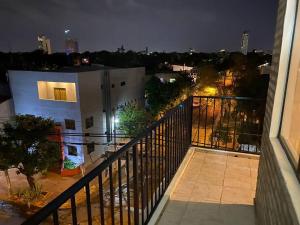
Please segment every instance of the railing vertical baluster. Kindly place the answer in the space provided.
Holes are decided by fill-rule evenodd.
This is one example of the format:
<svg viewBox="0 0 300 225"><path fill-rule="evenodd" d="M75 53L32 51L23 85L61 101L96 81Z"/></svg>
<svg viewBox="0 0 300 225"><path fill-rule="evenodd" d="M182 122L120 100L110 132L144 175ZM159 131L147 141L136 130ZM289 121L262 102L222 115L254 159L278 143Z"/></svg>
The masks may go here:
<svg viewBox="0 0 300 225"><path fill-rule="evenodd" d="M161 156L161 124L159 124L158 129L158 185L159 183L158 190L158 194L160 198L161 192L161 186L162 182L161 175L161 169L162 165Z"/></svg>
<svg viewBox="0 0 300 225"><path fill-rule="evenodd" d="M127 215L128 223L129 225L131 224L131 220L130 203L130 164L129 159L130 161L129 155L129 151L127 151L126 154L126 177L127 193Z"/></svg>
<svg viewBox="0 0 300 225"><path fill-rule="evenodd" d="M89 184L88 182L85 186L86 196L86 205L87 209L88 223L90 225L92 225L92 219L91 208L90 193L90 189Z"/></svg>
<svg viewBox="0 0 300 225"><path fill-rule="evenodd" d="M226 137L226 144L225 148L227 151L228 139L229 139L228 136L230 135L229 128L230 119L231 109L231 99L227 99L229 100L228 111L228 115L227 126L226 130L227 128Z"/></svg>
<svg viewBox="0 0 300 225"><path fill-rule="evenodd" d="M113 171L111 163L109 166L109 180L110 196L110 201L111 217L111 224L113 225L115 224L114 207L114 201L115 196L113 182Z"/></svg>
<svg viewBox="0 0 300 225"><path fill-rule="evenodd" d="M143 157L143 153L144 155L143 148L143 137L140 141L140 177L141 193L141 205L142 219L142 223L143 225L145 220L144 217L144 205L145 207L144 198L144 171L143 166L144 168Z"/></svg>
<svg viewBox="0 0 300 225"><path fill-rule="evenodd" d="M213 108L212 123L212 128L211 143L211 148L213 148L214 140L214 131L215 117L215 98L213 98Z"/></svg>
<svg viewBox="0 0 300 225"><path fill-rule="evenodd" d="M162 175L161 173L163 184L163 188L162 192L163 194L166 189L166 128L165 123L166 125L166 120L164 120L162 124L162 166L163 164L162 169Z"/></svg>
<svg viewBox="0 0 300 225"><path fill-rule="evenodd" d="M238 105L234 106L237 107L235 109L235 113L234 126L233 141L233 145L232 150L235 151L236 149L235 148L236 136L237 122L238 113L237 109Z"/></svg>
<svg viewBox="0 0 300 225"><path fill-rule="evenodd" d="M199 106L198 121L198 125L197 130L198 134L197 141L198 145L200 144L201 146L201 135L200 131L201 127L201 113L202 115L201 108L201 97L199 97Z"/></svg>
<svg viewBox="0 0 300 225"><path fill-rule="evenodd" d="M169 185L169 179L170 175L169 177L170 172L169 161L169 144L170 138L169 134L170 130L168 129L170 129L169 124L169 118L167 118L166 125L166 186Z"/></svg>
<svg viewBox="0 0 300 225"><path fill-rule="evenodd" d="M151 130L150 135L150 179L151 177L150 182L150 194L151 200L150 198L151 208L151 212L152 210L154 205L153 204L153 133Z"/></svg>
<svg viewBox="0 0 300 225"><path fill-rule="evenodd" d="M72 217L72 221L73 225L77 225L77 217L76 206L76 202L74 194L71 198L71 203Z"/></svg>
<svg viewBox="0 0 300 225"><path fill-rule="evenodd" d="M149 161L148 156L148 135L147 133L145 140L145 155L146 159L145 164L145 168L146 184L145 182L146 188L145 187L146 191L146 205L147 219L149 215L149 186L148 188L149 180L149 175L148 171L149 167L148 162Z"/></svg>
<svg viewBox="0 0 300 225"><path fill-rule="evenodd" d="M220 120L219 131L217 145L218 149L220 146L220 139L222 136L222 123L223 111L223 107L224 101L223 103L223 98L221 98L221 105Z"/></svg>
<svg viewBox="0 0 300 225"><path fill-rule="evenodd" d="M56 210L52 213L53 223L55 225L59 225L58 211Z"/></svg>
<svg viewBox="0 0 300 225"><path fill-rule="evenodd" d="M105 223L104 207L104 203L103 190L102 175L102 174L101 172L99 176L98 174L98 181L99 189L99 193L100 209L100 215L101 225L104 225Z"/></svg>
<svg viewBox="0 0 300 225"><path fill-rule="evenodd" d="M170 154L170 169L171 167L170 174L170 182L171 182L174 172L174 139L175 141L174 136L174 114L171 115L170 132L170 151L171 149Z"/></svg>
<svg viewBox="0 0 300 225"><path fill-rule="evenodd" d="M209 99L207 96L206 101L206 107L205 118L204 133L204 147L206 147L206 141L207 127L207 120L208 106L208 99Z"/></svg>
<svg viewBox="0 0 300 225"><path fill-rule="evenodd" d="M136 145L135 144L132 148L133 154L133 174L134 182L133 186L134 192L134 223L135 225L139 225L139 201L138 184L138 153Z"/></svg>
<svg viewBox="0 0 300 225"><path fill-rule="evenodd" d="M120 225L123 225L123 207L122 200L123 196L122 185L122 171L121 158L118 158L118 177L119 193L119 202L120 218Z"/></svg>
<svg viewBox="0 0 300 225"><path fill-rule="evenodd" d="M154 183L155 199L155 204L157 201L157 180L158 176L157 171L157 127L155 127L154 130Z"/></svg>

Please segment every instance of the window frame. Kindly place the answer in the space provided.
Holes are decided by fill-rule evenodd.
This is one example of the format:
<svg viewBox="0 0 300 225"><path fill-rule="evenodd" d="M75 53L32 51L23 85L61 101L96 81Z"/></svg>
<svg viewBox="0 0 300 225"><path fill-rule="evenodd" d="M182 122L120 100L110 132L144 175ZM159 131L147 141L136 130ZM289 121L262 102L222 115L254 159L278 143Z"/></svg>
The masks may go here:
<svg viewBox="0 0 300 225"><path fill-rule="evenodd" d="M77 146L73 145L67 145L68 155L71 156L78 156L78 151ZM72 149L72 148L76 150L76 154L70 154L70 149Z"/></svg>
<svg viewBox="0 0 300 225"><path fill-rule="evenodd" d="M283 98L281 110L281 117L279 126L278 135L277 137L289 161L295 172L297 177L300 182L300 155L298 161L294 157L292 151L289 147L283 135L282 134L282 129L285 110L287 97L287 92L290 75L291 64L293 59L292 57L295 50L294 48L295 36L297 31L300 33L300 28L299 0L296 0L296 4L293 23L292 28L291 34L292 38L291 37L289 41L290 43L289 56L287 62L286 74L284 82L284 91L281 97ZM298 28L299 30L297 30L297 20L299 21ZM277 79L276 86L278 82L278 80Z"/></svg>

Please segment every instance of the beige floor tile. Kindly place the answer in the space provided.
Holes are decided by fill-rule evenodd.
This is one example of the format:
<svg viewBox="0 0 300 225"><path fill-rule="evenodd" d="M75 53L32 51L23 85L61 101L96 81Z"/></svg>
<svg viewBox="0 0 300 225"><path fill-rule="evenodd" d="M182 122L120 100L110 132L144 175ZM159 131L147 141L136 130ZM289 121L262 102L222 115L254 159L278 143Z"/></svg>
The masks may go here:
<svg viewBox="0 0 300 225"><path fill-rule="evenodd" d="M250 162L250 167L253 168L258 168L259 162L259 160L257 159L251 159Z"/></svg>
<svg viewBox="0 0 300 225"><path fill-rule="evenodd" d="M223 190L221 199L221 203L224 204L236 204L249 205L253 205L253 192L251 189L247 189L232 187L224 187Z"/></svg>
<svg viewBox="0 0 300 225"><path fill-rule="evenodd" d="M193 191L191 195L190 200L192 202L205 202L220 203L222 192L222 186L211 185L207 184L199 184Z"/></svg>
<svg viewBox="0 0 300 225"><path fill-rule="evenodd" d="M227 167L243 167L250 168L250 159L242 157L238 157L228 156L227 161Z"/></svg>

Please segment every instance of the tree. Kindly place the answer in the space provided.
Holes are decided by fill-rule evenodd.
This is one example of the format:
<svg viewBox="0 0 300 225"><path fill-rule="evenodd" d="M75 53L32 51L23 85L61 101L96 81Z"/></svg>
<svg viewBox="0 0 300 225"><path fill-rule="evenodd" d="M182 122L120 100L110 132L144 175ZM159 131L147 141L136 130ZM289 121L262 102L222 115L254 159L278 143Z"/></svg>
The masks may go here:
<svg viewBox="0 0 300 225"><path fill-rule="evenodd" d="M48 140L49 135L54 132L54 122L50 119L45 119L41 117L37 117L30 115L17 115L13 120L5 123L4 124L3 132L6 139L8 141L11 154L6 155L8 161L14 161L18 174L24 174L26 177L31 190L35 188L35 184L34 175L40 172L46 171L57 163L60 157L60 152L58 143L55 143Z"/></svg>
<svg viewBox="0 0 300 225"><path fill-rule="evenodd" d="M14 157L11 156L11 153L9 143L2 133L0 135L0 170L4 172L7 184L8 192L11 193L11 186L12 188L11 182L8 171L15 163L13 160Z"/></svg>
<svg viewBox="0 0 300 225"><path fill-rule="evenodd" d="M141 108L134 104L130 104L128 105L123 107L117 114L117 115L119 119L119 125L118 129L126 133L126 134L130 136L135 137L142 132L147 128L147 125L151 123L152 119L148 112L145 109Z"/></svg>

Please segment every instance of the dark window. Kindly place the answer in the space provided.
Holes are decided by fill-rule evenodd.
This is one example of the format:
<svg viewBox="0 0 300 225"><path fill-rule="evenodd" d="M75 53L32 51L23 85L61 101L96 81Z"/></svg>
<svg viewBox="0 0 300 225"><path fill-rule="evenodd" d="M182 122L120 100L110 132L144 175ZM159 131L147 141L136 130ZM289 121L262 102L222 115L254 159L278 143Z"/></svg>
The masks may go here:
<svg viewBox="0 0 300 225"><path fill-rule="evenodd" d="M124 81L123 80L120 84L121 86L125 86L126 82Z"/></svg>
<svg viewBox="0 0 300 225"><path fill-rule="evenodd" d="M88 118L86 118L86 129L87 129L93 126L93 117L92 116Z"/></svg>
<svg viewBox="0 0 300 225"><path fill-rule="evenodd" d="M93 143L88 143L87 146L87 150L88 154L90 154L95 151L95 144Z"/></svg>
<svg viewBox="0 0 300 225"><path fill-rule="evenodd" d="M114 86L116 85L112 84L112 88L116 87Z"/></svg>
<svg viewBox="0 0 300 225"><path fill-rule="evenodd" d="M67 119L65 119L65 127L66 129L75 130L76 129L75 126L75 120Z"/></svg>
<svg viewBox="0 0 300 225"><path fill-rule="evenodd" d="M78 155L77 150L77 148L78 147L69 145L67 146L68 150L68 155L77 156Z"/></svg>
<svg viewBox="0 0 300 225"><path fill-rule="evenodd" d="M103 85L101 85L101 89L103 89Z"/></svg>

